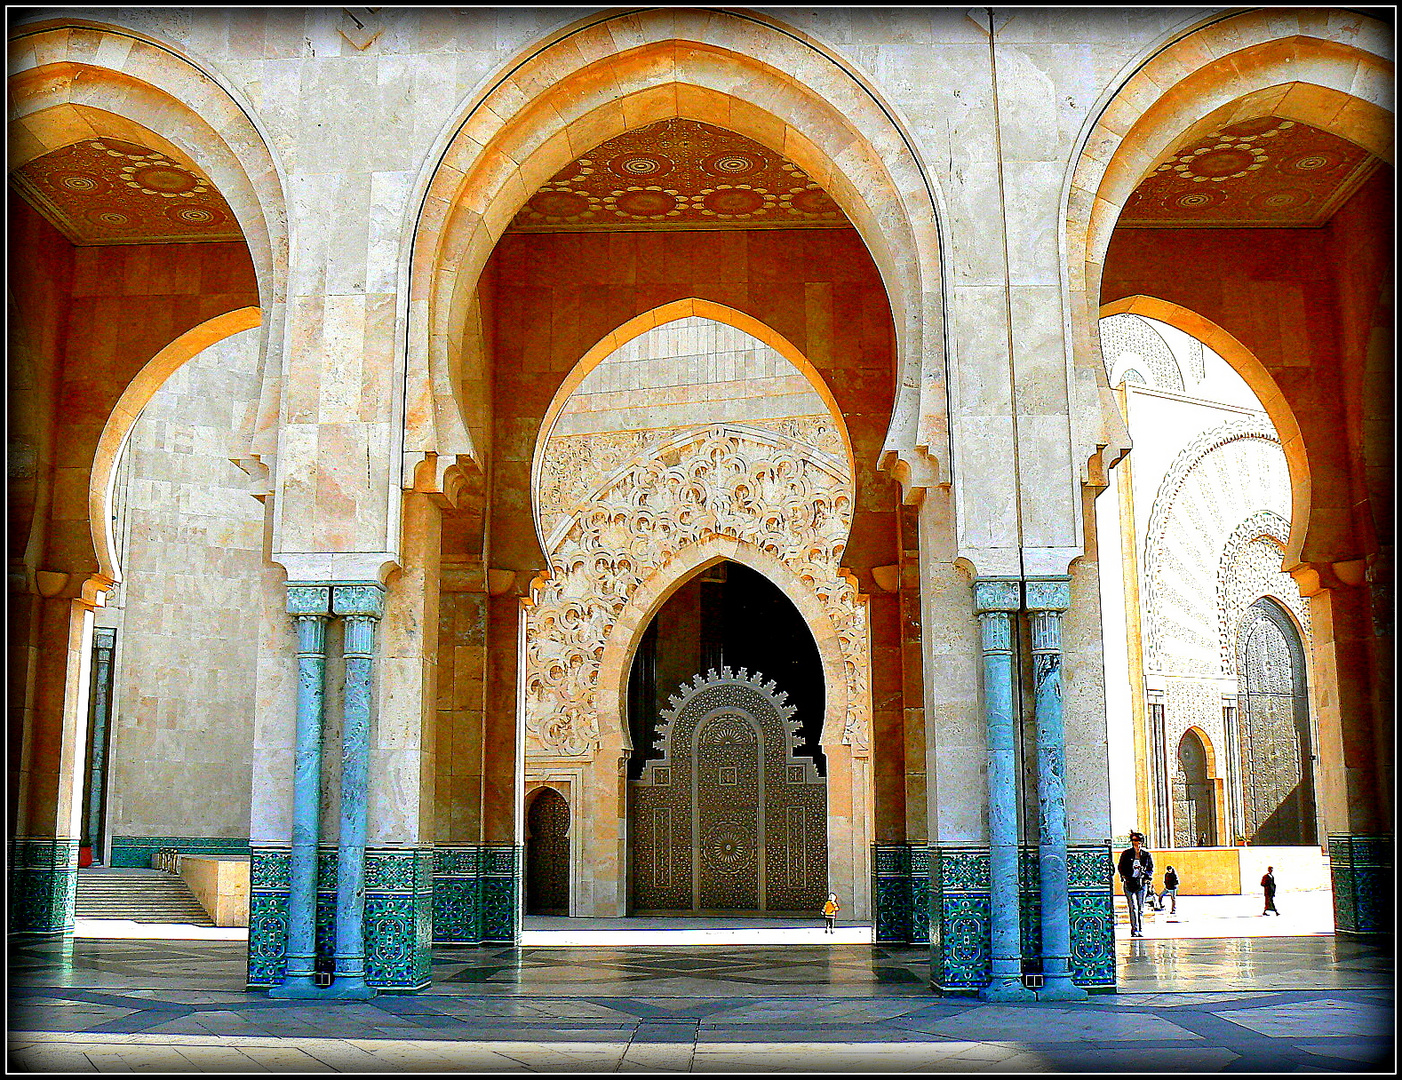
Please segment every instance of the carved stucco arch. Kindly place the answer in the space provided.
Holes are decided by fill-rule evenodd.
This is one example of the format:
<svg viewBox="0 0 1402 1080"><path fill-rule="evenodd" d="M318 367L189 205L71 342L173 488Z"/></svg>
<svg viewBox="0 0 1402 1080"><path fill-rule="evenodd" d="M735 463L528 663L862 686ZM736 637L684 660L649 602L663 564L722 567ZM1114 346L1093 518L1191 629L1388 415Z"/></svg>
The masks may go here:
<svg viewBox="0 0 1402 1080"><path fill-rule="evenodd" d="M581 816L579 826L581 860L594 867L615 867L613 879L597 874L586 883L589 891L579 911L623 914L626 904L627 838L617 823L626 817L626 806L619 803L617 815L609 811L621 797L628 756L632 749L626 721L626 696L631 665L643 634L653 617L678 589L708 567L727 560L740 563L761 574L796 606L815 641L824 673L825 703L821 743L827 759L828 870L830 887L851 898L853 918L868 918L870 909L868 852L873 839L874 805L873 775L867 751L841 741L848 711L846 664L836 628L810 585L781 560L751 544L719 535L682 548L634 590L605 642L596 685L602 745L594 760L582 768L581 784L596 812Z"/></svg>
<svg viewBox="0 0 1402 1080"><path fill-rule="evenodd" d="M446 129L422 179L406 234L413 236L406 260L408 274L406 451L482 457L489 385L477 314L477 286L483 268L508 223L539 185L572 158L624 131L670 117L691 118L733 130L794 161L827 190L861 234L882 276L893 311L900 382L882 461L928 448L947 472L942 274L939 237L940 197L893 108L838 55L765 15L679 8L592 16L531 47L503 68Z"/></svg>
<svg viewBox="0 0 1402 1080"><path fill-rule="evenodd" d="M1170 519L1174 514L1179 496L1201 463L1210 455L1232 444L1244 441L1260 441L1279 447L1279 439L1266 419L1244 418L1230 420L1201 433L1179 452L1164 475L1153 498L1145 535L1142 559L1144 610L1146 616L1145 651L1146 662L1152 670L1158 670L1163 661L1162 649L1160 564L1165 550Z"/></svg>
<svg viewBox="0 0 1402 1080"><path fill-rule="evenodd" d="M1267 414L1284 451L1291 480L1292 503L1288 534L1283 541L1283 570L1288 572L1298 566L1311 511L1312 491L1311 472L1308 453L1298 421L1275 379L1257 357L1232 334L1211 320L1181 305L1151 296L1134 295L1103 305L1099 310L1099 318L1125 313L1133 313L1165 323L1193 337L1224 360L1247 384Z"/></svg>
<svg viewBox="0 0 1402 1080"><path fill-rule="evenodd" d="M1245 603L1233 602L1231 570L1247 546L1254 541L1266 539L1283 549L1288 532L1288 523L1279 515L1266 508L1250 514L1234 527L1226 538L1217 572L1218 633L1222 675L1230 675L1235 669L1235 643L1236 625L1245 609L1263 594L1271 596L1292 612L1292 617L1300 624L1302 640L1309 640L1308 626L1293 609L1288 597L1279 595L1281 590L1269 589L1260 593L1253 593ZM1296 590L1294 604L1300 606L1300 599Z"/></svg>
<svg viewBox="0 0 1402 1080"><path fill-rule="evenodd" d="M1144 176L1153 170L1182 138L1225 124L1269 113L1310 124L1353 142L1387 162L1392 162L1394 77L1391 29L1362 13L1325 9L1259 9L1208 17L1176 30L1131 60L1090 111L1069 164L1062 193L1062 249L1065 262L1076 392L1083 401L1101 401L1102 430L1083 432L1083 461L1104 446L1121 446L1123 433L1111 429L1119 412L1106 408L1108 380L1091 313L1099 308L1104 258L1121 210ZM1297 519L1291 528L1307 529L1308 519Z"/></svg>
<svg viewBox="0 0 1402 1080"><path fill-rule="evenodd" d="M782 335L760 320L727 305L701 298L684 298L647 311L627 321L606 335L587 351L566 376L543 415L533 453L531 476L534 516L538 540L548 563L551 551L542 521L538 495L547 446L557 421L575 390L592 371L627 343L655 328L683 318L702 317L735 327L773 349L797 368L826 406L830 420L841 437L849 475L855 475L855 459L845 418L825 380L807 357Z"/></svg>

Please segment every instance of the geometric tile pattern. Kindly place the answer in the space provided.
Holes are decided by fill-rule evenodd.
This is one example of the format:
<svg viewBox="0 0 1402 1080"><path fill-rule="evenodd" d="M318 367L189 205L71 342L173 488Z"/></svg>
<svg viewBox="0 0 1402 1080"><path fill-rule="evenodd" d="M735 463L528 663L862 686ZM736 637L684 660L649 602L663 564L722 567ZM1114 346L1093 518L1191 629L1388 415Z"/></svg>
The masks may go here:
<svg viewBox="0 0 1402 1080"><path fill-rule="evenodd" d="M9 905L9 931L17 933L64 933L73 931L76 896L76 882L79 840L75 838L21 838L12 839L7 846Z"/></svg>
<svg viewBox="0 0 1402 1080"><path fill-rule="evenodd" d="M595 948L441 947L434 961L434 993L420 997L389 994L344 1007L277 1001L241 992L243 952L235 943L26 939L12 946L8 1048L11 1067L36 1071L397 1071L822 1071L831 1073L1025 1071L1164 1073L1189 1071L1294 1072L1390 1071L1394 1055L1392 957L1374 941L1322 937L1242 940L1228 953L1215 940L1121 942L1121 992L1077 1002L1006 1006L929 993L924 950L891 946L786 945L773 947ZM1145 947L1156 951L1149 963L1135 954Z"/></svg>
<svg viewBox="0 0 1402 1080"><path fill-rule="evenodd" d="M991 921L989 897L989 859L987 847L930 847L928 899L932 986L943 992L972 993L982 989L991 979ZM1115 985L1114 919L1109 848L1103 845L1068 845L1068 895L1070 920L1072 981L1085 989L1113 989ZM1019 851L1019 899L1022 963L1024 974L1041 973L1040 883L1037 848L1023 845Z"/></svg>
<svg viewBox="0 0 1402 1080"><path fill-rule="evenodd" d="M1237 122L1184 142L1172 156L1141 182L1126 204L1118 224L1128 227L1320 227L1374 170L1380 161L1353 143L1307 124L1269 116Z"/></svg>
<svg viewBox="0 0 1402 1080"><path fill-rule="evenodd" d="M518 898L520 887L520 847L516 845L442 845L435 848L432 884L432 940L436 944L515 943L518 932Z"/></svg>
<svg viewBox="0 0 1402 1080"><path fill-rule="evenodd" d="M364 921L367 984L382 991L410 992L426 988L430 983L433 922L433 852L427 849L367 849L365 857L365 894ZM290 882L290 852L288 848L257 847L252 850L247 984L250 989L270 987L282 983L286 967L287 907ZM330 975L334 964L337 849L326 845L318 851L316 923L316 971Z"/></svg>
<svg viewBox="0 0 1402 1080"><path fill-rule="evenodd" d="M50 152L23 165L10 176L13 186L68 239L78 245L231 241L243 239L232 210L211 183L191 167L160 152L115 139L84 140Z"/></svg>
<svg viewBox="0 0 1402 1080"><path fill-rule="evenodd" d="M172 847L182 854L195 855L211 855L248 856L250 851L249 842L246 838L209 838L166 836L113 836L109 866L116 868L152 868L152 855L163 849Z"/></svg>
<svg viewBox="0 0 1402 1080"><path fill-rule="evenodd" d="M697 121L673 117L616 136L562 168L531 197L509 225L515 231L681 228L845 227L850 223L818 184L795 164L742 135Z"/></svg>
<svg viewBox="0 0 1402 1080"><path fill-rule="evenodd" d="M1392 837L1332 834L1327 837L1333 887L1333 900L1336 931L1353 934L1392 934L1396 884L1393 877Z"/></svg>

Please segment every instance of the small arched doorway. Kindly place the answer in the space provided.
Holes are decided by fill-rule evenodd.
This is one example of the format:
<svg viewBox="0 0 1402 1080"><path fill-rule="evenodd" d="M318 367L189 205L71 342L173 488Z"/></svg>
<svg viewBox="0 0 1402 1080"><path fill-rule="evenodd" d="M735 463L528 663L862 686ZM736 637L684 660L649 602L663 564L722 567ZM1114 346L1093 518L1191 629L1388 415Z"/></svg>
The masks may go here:
<svg viewBox="0 0 1402 1080"><path fill-rule="evenodd" d="M1215 845L1218 838L1215 786L1209 774L1208 752L1203 740L1197 731L1190 729L1181 738L1177 753L1177 769L1174 776L1174 830L1175 846L1182 847Z"/></svg>
<svg viewBox="0 0 1402 1080"><path fill-rule="evenodd" d="M821 657L803 617L783 593L756 570L726 560L686 581L657 612L640 641L629 679L629 724L634 750L628 769L630 908L634 913L749 914L814 910L828 887L826 760L819 746L825 703Z"/></svg>
<svg viewBox="0 0 1402 1080"><path fill-rule="evenodd" d="M1317 843L1312 741L1309 724L1303 643L1294 624L1281 606L1264 596L1248 608L1239 625L1237 637L1238 715L1245 835L1252 845L1308 845Z"/></svg>
<svg viewBox="0 0 1402 1080"><path fill-rule="evenodd" d="M553 788L544 787L533 798L526 812L526 859L525 912L530 915L550 915L565 916L569 914L570 828L570 808L565 798Z"/></svg>

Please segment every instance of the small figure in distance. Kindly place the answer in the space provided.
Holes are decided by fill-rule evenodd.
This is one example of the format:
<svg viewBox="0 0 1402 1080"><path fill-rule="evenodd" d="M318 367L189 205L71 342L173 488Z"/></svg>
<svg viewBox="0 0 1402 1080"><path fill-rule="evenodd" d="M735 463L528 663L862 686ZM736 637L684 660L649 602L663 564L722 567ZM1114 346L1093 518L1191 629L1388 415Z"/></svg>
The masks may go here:
<svg viewBox="0 0 1402 1080"><path fill-rule="evenodd" d="M1164 896L1168 896L1171 902L1170 915L1176 915L1176 903L1179 884L1179 877L1174 867L1170 864L1166 869L1164 880L1164 888L1160 898L1160 908L1162 908L1162 901Z"/></svg>
<svg viewBox="0 0 1402 1080"><path fill-rule="evenodd" d="M1272 866L1268 866L1266 874L1262 876L1261 883L1264 893L1264 905L1263 916L1274 911L1278 918L1280 914L1275 904L1276 885Z"/></svg>
<svg viewBox="0 0 1402 1080"><path fill-rule="evenodd" d="M1121 853L1117 868L1127 901L1132 937L1143 937L1143 904L1146 885L1152 878L1153 868L1153 856L1143 847L1144 838L1141 833L1133 830L1130 834L1131 847Z"/></svg>
<svg viewBox="0 0 1402 1080"><path fill-rule="evenodd" d="M835 893L830 892L822 907L822 914L825 920L825 933L835 933L835 921L837 912L842 908Z"/></svg>

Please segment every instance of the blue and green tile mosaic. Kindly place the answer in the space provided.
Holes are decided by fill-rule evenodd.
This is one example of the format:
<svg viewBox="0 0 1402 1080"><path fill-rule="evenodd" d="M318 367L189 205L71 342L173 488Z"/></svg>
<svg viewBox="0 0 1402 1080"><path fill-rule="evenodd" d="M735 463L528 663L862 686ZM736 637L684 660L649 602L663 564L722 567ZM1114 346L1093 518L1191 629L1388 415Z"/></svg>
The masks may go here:
<svg viewBox="0 0 1402 1080"><path fill-rule="evenodd" d="M74 918L79 840L64 838L17 838L8 843L9 932L52 934L71 933L74 928Z"/></svg>
<svg viewBox="0 0 1402 1080"><path fill-rule="evenodd" d="M251 853L249 841L244 838L211 838L176 836L113 836L112 841L109 865L113 867L152 867L152 857L163 848L174 848L183 854L247 856Z"/></svg>
<svg viewBox="0 0 1402 1080"><path fill-rule="evenodd" d="M1394 895L1392 837L1333 834L1328 837L1328 847L1333 884L1332 888L1336 931L1351 934L1375 934L1392 933Z"/></svg>
<svg viewBox="0 0 1402 1080"><path fill-rule="evenodd" d="M933 847L929 849L928 903L933 986L942 992L973 993L985 986L990 978L991 937L988 852L981 847ZM1113 989L1115 981L1110 849L1103 845L1076 845L1068 848L1069 888L1073 982L1088 989ZM1024 972L1041 972L1040 890L1036 847L1026 846L1019 851L1019 912Z"/></svg>
<svg viewBox="0 0 1402 1080"><path fill-rule="evenodd" d="M366 852L365 927L367 983L381 990L407 992L429 986L431 967L433 851L418 849L374 849ZM286 848L259 847L252 850L251 869L248 987L265 989L281 982L285 973L290 851ZM317 971L332 971L334 960L336 850L324 847L318 854L318 890L316 920Z"/></svg>

